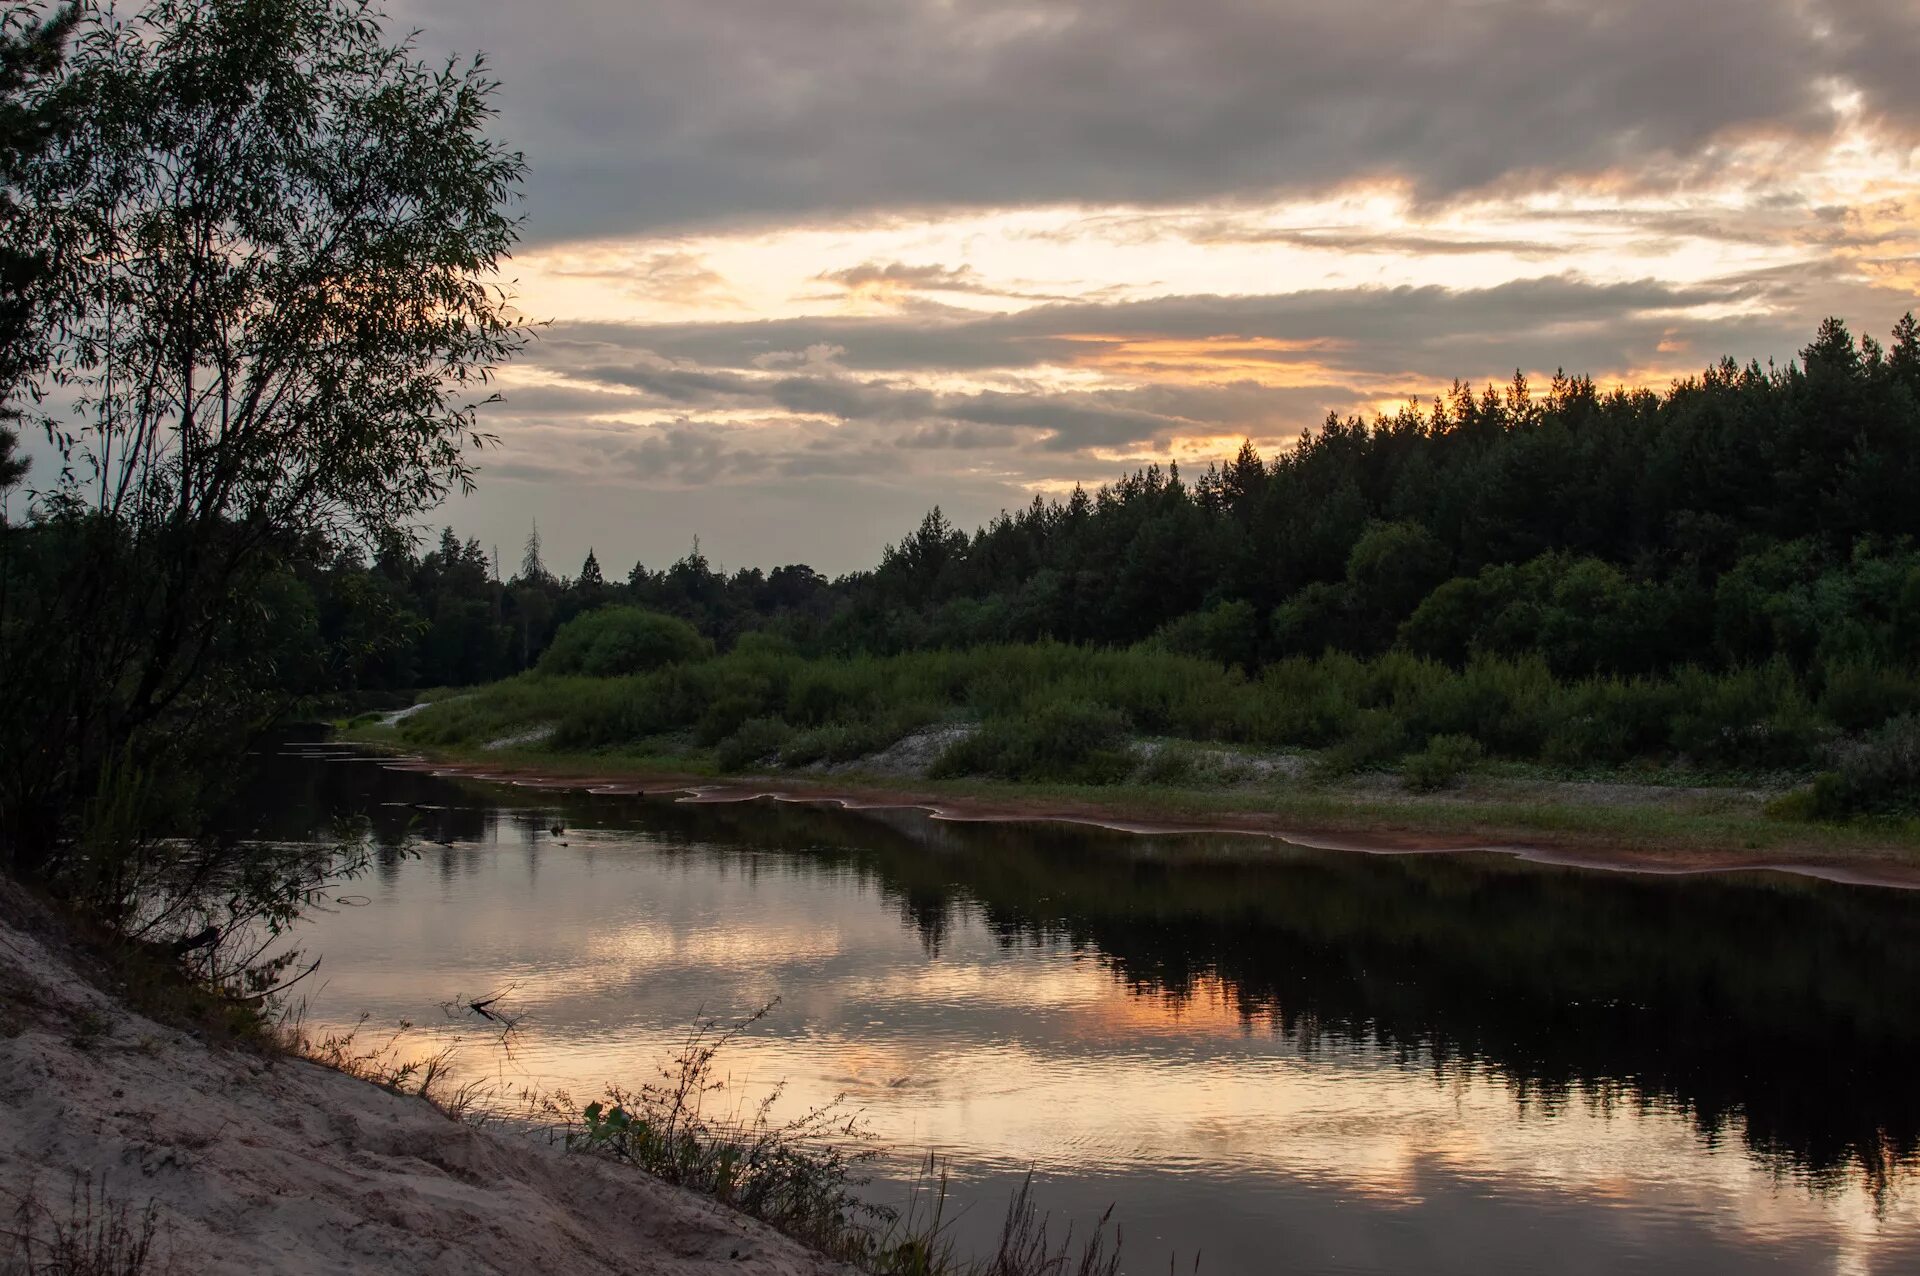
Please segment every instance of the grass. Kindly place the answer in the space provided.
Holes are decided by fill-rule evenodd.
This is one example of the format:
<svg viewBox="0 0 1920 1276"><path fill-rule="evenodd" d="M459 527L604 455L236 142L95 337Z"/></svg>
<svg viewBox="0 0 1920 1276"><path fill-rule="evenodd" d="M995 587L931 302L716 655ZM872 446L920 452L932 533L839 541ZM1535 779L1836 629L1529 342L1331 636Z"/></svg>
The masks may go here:
<svg viewBox="0 0 1920 1276"><path fill-rule="evenodd" d="M438 757L533 769L548 774L777 775L787 790L822 789L805 767L833 761L850 777L829 784L1047 811L1331 834L1412 835L1678 857L1710 854L1910 862L1920 843L1913 807L1887 801L1867 818L1836 819L1833 804L1779 798L1891 729L1833 688L1816 696L1783 664L1724 672L1683 669L1669 678L1556 680L1539 660L1477 660L1460 669L1395 652L1368 662L1337 654L1278 662L1255 675L1149 646L1114 651L1045 644L814 659L762 642L726 654L617 678L556 677L535 673L439 700L391 730L357 725L353 738L426 750ZM923 778L863 773L859 763L916 730L968 722ZM1304 758L1312 784L1286 779L1259 762L1287 752ZM538 745L488 749L539 722L554 732Z"/></svg>
<svg viewBox="0 0 1920 1276"><path fill-rule="evenodd" d="M167 1276L178 1269L168 1233L151 1199L141 1208L116 1197L87 1173L73 1175L65 1208L47 1202L33 1185L16 1202L10 1221L0 1227L0 1272L10 1276Z"/></svg>
<svg viewBox="0 0 1920 1276"><path fill-rule="evenodd" d="M318 1036L308 1033L299 1014L289 1014L275 1029L276 1042L283 1051L371 1083L394 1094L422 1099L455 1121L477 1120L489 1091L484 1082L456 1080L454 1062L460 1043L450 1042L423 1054L408 1051L401 1042L413 1031L413 1024L403 1021L383 1040L369 1045L362 1042L366 1016L351 1028Z"/></svg>
<svg viewBox="0 0 1920 1276"><path fill-rule="evenodd" d="M547 1099L542 1108L558 1119L568 1149L615 1160L704 1195L778 1228L821 1253L875 1276L1119 1276L1119 1236L1107 1215L1078 1243L1070 1227L1059 1233L1035 1201L1030 1174L1011 1198L993 1254L970 1258L960 1255L949 1231L946 1172L929 1157L902 1210L873 1205L859 1195L862 1167L878 1155L856 1118L844 1114L837 1102L779 1121L770 1115L782 1091L776 1086L746 1108L711 1111L729 1084L716 1069L720 1053L774 1009L776 1002L729 1024L707 1016L696 1021L679 1051L652 1080L633 1090L616 1090L576 1111L564 1095Z"/></svg>
<svg viewBox="0 0 1920 1276"><path fill-rule="evenodd" d="M1225 788L1203 769L1198 780L1116 785L1014 782L974 776L932 780L898 775L781 773L774 781L783 792L944 802L1000 816L1085 818L1392 841L1416 837L1428 842L1524 844L1602 858L1627 853L1636 859L1690 861L1720 857L1907 865L1920 864L1920 819L1882 819L1839 823L1775 818L1767 813L1768 801L1745 794L1756 776L1587 771L1571 775L1555 766L1483 765L1462 788L1433 793L1400 792L1360 778L1308 784L1277 779L1248 785L1237 773ZM557 751L446 746L426 750L438 760L560 778L625 776L658 782L725 782L709 757L665 750ZM351 738L370 745L403 746L393 732L354 732ZM1724 798L1686 786L1702 781L1724 785ZM1635 789L1616 800L1611 781L1629 782ZM1758 777L1779 784L1778 774Z"/></svg>
<svg viewBox="0 0 1920 1276"><path fill-rule="evenodd" d="M555 752L632 749L649 741L686 737L730 766L747 766L802 739L806 750L832 749L834 740L855 741L868 753L932 723L964 719L1026 744L969 763L986 774L1018 769L1010 778L1047 779L1084 761L1074 745L1105 718L1131 733L1242 747L1347 750L1364 766L1390 764L1434 736L1470 736L1491 758L1566 766L1617 766L1649 760L1694 769L1815 769L1833 740L1870 727L1840 727L1784 664L1722 672L1683 670L1670 677L1556 680L1538 659L1478 659L1461 669L1396 652L1367 662L1337 654L1278 662L1256 675L1148 646L1113 651L1045 643L873 656L810 658L757 642L718 657L686 661L623 677L557 676L538 671L438 702L400 726L401 737L419 746L477 745L551 722Z"/></svg>
<svg viewBox="0 0 1920 1276"><path fill-rule="evenodd" d="M935 763L940 776L978 775L1023 782L1140 782L1131 739L1164 738L1237 751L1309 750L1325 779L1370 770L1396 770L1436 739L1471 740L1490 764L1591 772L1656 769L1687 775L1790 774L1804 781L1881 724L1842 687L1817 697L1785 663L1719 672L1686 668L1666 677L1556 679L1538 658L1477 659L1461 668L1396 652L1366 662L1340 654L1280 661L1254 674L1150 646L1113 650L1045 643L913 652L894 656L806 657L773 643L755 641L722 656L689 659L620 677L559 676L543 669L457 696L442 695L396 728L399 741L430 749L477 747L544 728L547 752L669 756L726 773L856 760L935 724L965 722L979 728ZM357 731L376 730L364 717L350 724Z"/></svg>

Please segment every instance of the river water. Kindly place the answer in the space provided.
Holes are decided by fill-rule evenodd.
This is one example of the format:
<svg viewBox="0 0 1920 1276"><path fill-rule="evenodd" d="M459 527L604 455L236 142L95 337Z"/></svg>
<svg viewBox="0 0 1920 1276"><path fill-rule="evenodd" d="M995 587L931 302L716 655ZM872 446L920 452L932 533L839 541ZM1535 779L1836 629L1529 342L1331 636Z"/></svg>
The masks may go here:
<svg viewBox="0 0 1920 1276"><path fill-rule="evenodd" d="M1135 1274L1200 1263L1203 1273L1920 1273L1920 893L1822 883L1778 874L1665 877L1573 870L1484 855L1360 855L1234 836L1143 837L1061 825L945 823L911 811L849 812L767 801L715 804L531 790L394 770L336 747L292 745L267 754L249 821L268 838L323 839L339 815L366 814L381 848L376 868L299 935L321 962L306 1013L316 1031L355 1024L366 1042L409 1020L403 1052L457 1041L456 1066L505 1094L564 1091L580 1102L653 1076L699 1014L734 1016L780 1000L721 1060L734 1102L784 1083L783 1111L841 1096L888 1152L868 1193L896 1205L925 1153L947 1158L962 1244L995 1232L1009 1188L1031 1169L1044 1205L1084 1229L1111 1203ZM461 1003L496 992L518 1023L505 1050Z"/></svg>

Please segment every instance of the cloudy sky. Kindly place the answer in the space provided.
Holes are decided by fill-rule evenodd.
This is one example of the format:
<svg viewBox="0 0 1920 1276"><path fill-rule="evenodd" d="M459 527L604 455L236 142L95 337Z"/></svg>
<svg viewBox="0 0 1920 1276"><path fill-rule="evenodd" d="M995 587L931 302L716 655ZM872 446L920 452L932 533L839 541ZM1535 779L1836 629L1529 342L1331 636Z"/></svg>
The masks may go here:
<svg viewBox="0 0 1920 1276"><path fill-rule="evenodd" d="M804 561L831 573L866 565L935 501L970 526L1000 508L1169 457L1200 469L1249 437L1271 450L1325 416L1427 399L1453 381L1584 371L1603 383L1662 385L1719 357L1786 360L1830 312L1881 337L1920 296L1920 10L1909 0L592 0L404 0L395 19L425 28L424 47L486 50L503 86L500 134L527 153L526 237L512 267L521 309L550 326L506 376L480 492L443 515L512 561L536 517L553 567L571 572L591 542L610 574L679 557L694 539L726 566Z"/></svg>

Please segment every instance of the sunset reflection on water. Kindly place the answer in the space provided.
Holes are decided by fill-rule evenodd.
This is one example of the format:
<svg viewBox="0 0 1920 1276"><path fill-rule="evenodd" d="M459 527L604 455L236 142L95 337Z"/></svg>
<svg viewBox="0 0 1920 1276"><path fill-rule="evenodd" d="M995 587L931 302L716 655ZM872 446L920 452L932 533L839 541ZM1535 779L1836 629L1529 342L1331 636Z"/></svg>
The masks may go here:
<svg viewBox="0 0 1920 1276"><path fill-rule="evenodd" d="M1087 1221L1112 1201L1143 1271L1202 1249L1205 1271L1920 1271L1910 1104L1869 1069L1828 1125L1803 1087L1817 1060L1752 1057L1746 1073L1722 1072L1717 1043L1767 1034L1717 968L1699 972L1676 950L1671 985L1616 986L1640 1004L1590 1009L1547 988L1542 1016L1565 1015L1566 1034L1503 1016L1530 985L1475 992L1403 936L1454 924L1414 893L1501 915L1569 907L1588 875L1511 865L1454 865L1444 883L1331 852L1298 852L1227 866L1215 848L1146 847L1027 831L914 830L914 818L689 809L540 795L561 805L514 816L523 796L348 764L294 763L334 775L308 803L438 788L456 836L355 886L368 903L318 918L303 938L326 962L308 1017L316 1025L414 1021L424 1042L460 1039L459 1067L510 1094L563 1091L580 1101L647 1078L676 1051L696 1015L738 1016L777 998L780 1006L727 1052L725 1102L742 1103L784 1082L783 1111L844 1098L892 1155L873 1194L887 1202L927 1151L951 1158L964 1239L992 1229L1007 1187L1031 1165L1053 1208ZM1804 911L1810 929L1841 905L1886 928L1878 963L1913 961L1912 902L1811 884L1664 882L1632 889L1683 891L1742 930L1741 909ZM1561 951L1619 931L1621 910L1650 900L1595 878L1596 931L1554 924L1534 965L1551 983L1614 979L1620 956ZM1901 1018L1851 987L1831 1004L1781 1001L1780 1051L1801 1051L1810 1014L1880 1044ZM1594 1025L1662 1022L1660 998L1726 1018L1696 1058L1661 1041L1608 1040ZM510 1053L438 1006L501 990L518 1024ZM1211 913L1184 896L1198 879L1225 874ZM1879 1164L1855 1127L1863 1111L1881 1130ZM1263 944L1272 961L1223 969ZM541 832L564 807L564 838ZM1289 900L1311 915L1290 930Z"/></svg>

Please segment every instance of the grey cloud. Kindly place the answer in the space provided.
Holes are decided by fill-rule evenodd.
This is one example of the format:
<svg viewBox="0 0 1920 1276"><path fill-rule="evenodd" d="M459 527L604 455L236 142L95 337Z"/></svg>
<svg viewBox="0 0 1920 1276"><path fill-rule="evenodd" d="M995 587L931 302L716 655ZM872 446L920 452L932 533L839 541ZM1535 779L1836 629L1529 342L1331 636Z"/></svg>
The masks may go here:
<svg viewBox="0 0 1920 1276"><path fill-rule="evenodd" d="M884 263L868 262L854 267L822 273L814 278L824 282L836 283L849 290L875 286L911 290L979 292L985 290L977 272L970 266L952 267L937 264L915 265L899 262Z"/></svg>
<svg viewBox="0 0 1920 1276"><path fill-rule="evenodd" d="M753 501L783 478L807 485L843 479L903 492L945 491L963 468L999 484L1111 477L1110 451L1150 452L1197 433L1283 438L1332 411L1364 411L1368 403L1436 392L1455 376L1503 381L1514 367L1600 373L1735 358L1790 358L1830 309L1850 317L1858 330L1883 335L1913 298L1865 280L1836 280L1830 263L1806 263L1686 287L1646 282L1604 285L1556 276L1476 290L1369 289L1248 297L1180 297L1124 304L1056 306L956 323L908 316L715 325L560 324L530 355L544 372L566 380L618 386L626 395L544 385L508 395L503 451L484 458L488 477L522 478L564 491L621 483L658 493L721 485ZM1059 387L1025 373L1042 354L1084 352L1095 333L1195 340L1222 335L1309 343L1307 349L1270 351L1275 361L1299 361L1282 388L1234 373L1212 380L1204 367L1105 388ZM670 416L652 427L614 426L593 419L608 399ZM966 392L930 389L918 378L952 368L958 363L988 384ZM761 366L768 351L834 351L773 369ZM1703 305L1742 307L1734 314L1696 312Z"/></svg>
<svg viewBox="0 0 1920 1276"><path fill-rule="evenodd" d="M582 416L628 410L640 404L637 396L623 393L547 384L516 386L502 391L503 411L515 417L546 415Z"/></svg>
<svg viewBox="0 0 1920 1276"><path fill-rule="evenodd" d="M1005 431L985 429L951 423L938 423L917 427L894 437L892 447L905 450L977 450L1004 447L1008 441Z"/></svg>
<svg viewBox="0 0 1920 1276"><path fill-rule="evenodd" d="M577 374L585 380L632 388L669 402L682 403L711 403L727 397L751 394L754 383L750 378L728 373L673 366L658 366L644 363L632 366L598 365L581 368Z"/></svg>
<svg viewBox="0 0 1920 1276"><path fill-rule="evenodd" d="M752 377L735 373L593 367L580 375L651 389L669 403L693 407L773 407L788 413L828 417L845 422L906 422L943 421L1052 432L1052 446L1072 448L1140 441L1191 422L1187 419L1129 405L1113 392L982 392L939 394L913 386L832 376Z"/></svg>
<svg viewBox="0 0 1920 1276"><path fill-rule="evenodd" d="M941 311L955 317L967 314L919 294L949 292L1022 300L1057 301L1073 299L1057 293L1037 292L1021 287L1007 288L989 284L971 266L949 267L938 264L918 265L900 262L869 262L849 268L823 273L814 277L819 281L838 285L843 293L827 294L815 299L835 299L847 292L870 291L899 296L898 306L930 313Z"/></svg>
<svg viewBox="0 0 1920 1276"><path fill-rule="evenodd" d="M1906 0L1626 0L1550 4L1532 0L1389 0L1335 7L1312 0L960 0L661 0L641 7L609 0L564 0L537 6L467 0L407 0L399 17L425 25L432 41L487 48L505 85L503 131L531 157L530 233L544 240L686 226L964 206L1161 204L1254 198L1370 180L1403 181L1422 201L1606 171L1625 181L1680 182L1712 170L1722 141L1762 133L1822 145L1836 125L1831 85L1856 87L1868 119L1909 133L1920 128L1920 17Z"/></svg>
<svg viewBox="0 0 1920 1276"><path fill-rule="evenodd" d="M668 424L649 427L609 459L638 477L685 486L705 486L722 479L738 480L758 475L767 469L767 459L756 451L732 447L720 430L701 422L685 419Z"/></svg>
<svg viewBox="0 0 1920 1276"><path fill-rule="evenodd" d="M708 369L751 367L769 351L828 344L841 348L835 362L855 372L1022 370L1048 363L1071 363L1122 340L1235 338L1324 344L1329 352L1269 352L1274 361L1312 362L1338 348L1341 366L1364 372L1405 372L1447 376L1481 367L1492 344L1547 335L1562 350L1559 361L1605 363L1615 344L1594 334L1662 327L1687 308L1745 302L1761 296L1762 283L1751 279L1678 286L1651 280L1598 285L1572 276L1553 276L1470 290L1424 287L1329 289L1246 297L1190 296L1131 302L1051 305L960 320L907 317L810 318L723 324L647 325L567 324L563 330L598 346L648 352ZM634 370L628 384L657 374ZM1474 354L1464 365L1452 362L1465 350Z"/></svg>

